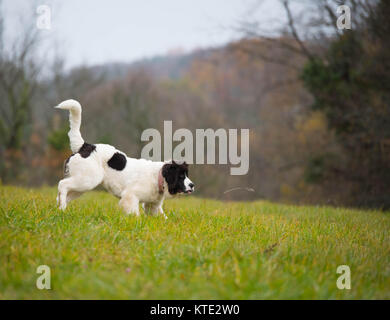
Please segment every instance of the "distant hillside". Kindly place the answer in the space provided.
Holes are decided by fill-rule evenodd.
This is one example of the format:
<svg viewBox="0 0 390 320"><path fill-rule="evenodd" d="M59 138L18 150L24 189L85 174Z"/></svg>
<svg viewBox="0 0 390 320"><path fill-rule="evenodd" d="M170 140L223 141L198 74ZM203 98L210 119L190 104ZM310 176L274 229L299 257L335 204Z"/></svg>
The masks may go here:
<svg viewBox="0 0 390 320"><path fill-rule="evenodd" d="M204 49L193 51L187 54L173 55L163 55L139 60L132 63L109 63L91 67L91 70L104 74L107 80L110 80L124 77L130 71L136 69L144 69L151 73L154 77L162 79L164 78L173 79L178 79L190 68L191 64L194 59L205 58L211 55L211 53L219 49Z"/></svg>

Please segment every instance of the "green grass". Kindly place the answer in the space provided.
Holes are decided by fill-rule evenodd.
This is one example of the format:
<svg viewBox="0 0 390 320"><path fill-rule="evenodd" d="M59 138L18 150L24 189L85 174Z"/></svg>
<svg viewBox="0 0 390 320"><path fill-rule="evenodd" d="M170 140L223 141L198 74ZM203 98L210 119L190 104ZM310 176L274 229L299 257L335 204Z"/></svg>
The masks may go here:
<svg viewBox="0 0 390 320"><path fill-rule="evenodd" d="M56 189L51 188L30 190L21 188L0 186L0 299L390 299L390 213L324 207L280 205L262 201L247 203L221 202L190 197L166 201L164 207L169 218L143 216L139 218L123 215L115 198L104 192L92 192L71 203L66 212L57 211L55 204ZM336 285L337 275L336 270L339 265L349 265L351 269L351 290L339 290ZM36 289L37 267L44 264L51 267L51 290Z"/></svg>

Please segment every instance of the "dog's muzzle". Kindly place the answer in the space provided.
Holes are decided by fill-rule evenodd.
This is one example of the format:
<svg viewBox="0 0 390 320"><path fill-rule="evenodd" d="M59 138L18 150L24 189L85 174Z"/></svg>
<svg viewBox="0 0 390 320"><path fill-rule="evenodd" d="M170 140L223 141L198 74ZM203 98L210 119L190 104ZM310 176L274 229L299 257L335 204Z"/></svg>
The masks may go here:
<svg viewBox="0 0 390 320"><path fill-rule="evenodd" d="M191 189L186 190L184 193L189 194L193 193L194 191L194 185L195 184L191 183L187 186Z"/></svg>

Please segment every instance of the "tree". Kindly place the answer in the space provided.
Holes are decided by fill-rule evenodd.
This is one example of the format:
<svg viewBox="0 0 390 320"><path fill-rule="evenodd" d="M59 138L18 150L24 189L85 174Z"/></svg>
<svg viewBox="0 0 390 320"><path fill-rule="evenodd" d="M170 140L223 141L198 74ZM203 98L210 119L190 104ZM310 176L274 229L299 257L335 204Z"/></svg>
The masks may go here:
<svg viewBox="0 0 390 320"><path fill-rule="evenodd" d="M123 150L135 157L140 155L143 144L140 138L143 130L152 127L156 127L156 120L158 111L159 101L158 91L155 83L151 77L143 70L132 70L125 78L118 80L112 80L102 84L89 91L82 97L81 101L86 107L83 111L83 130L92 136L95 141L114 144Z"/></svg>
<svg viewBox="0 0 390 320"><path fill-rule="evenodd" d="M36 28L27 28L22 32L21 36L12 43L8 43L6 47L4 45L4 23L2 13L0 12L0 83L0 96L1 102L0 111L1 115L0 120L0 157L1 161L0 174L1 179L6 181L12 176L18 173L18 166L11 166L16 170L10 170L9 162L17 161L20 157L19 152L23 144L23 139L29 134L28 129L28 125L31 121L32 98L37 88L37 77L40 69L40 65L35 58L35 47L39 40L38 34Z"/></svg>
<svg viewBox="0 0 390 320"><path fill-rule="evenodd" d="M268 50L270 45L284 49L287 55L301 56L305 61L304 67L300 69L296 80L301 80L313 97L312 110L322 112L326 117L329 129L334 132L343 150L342 156L329 155L328 150L315 155L308 155L306 167L306 177L312 177L315 169L316 182L321 183L331 189L342 183L349 192L349 196L344 200L344 204L384 207L390 207L390 199L388 192L390 185L389 146L390 146L389 99L390 56L389 45L390 24L388 18L390 7L388 1L351 0L342 2L351 8L353 21L353 30L339 30L336 23L337 19L336 9L341 3L336 0L324 0L313 2L304 2L304 16L300 15L294 1L282 0L286 16L285 23L278 36L270 36L262 31L258 24L246 24L242 29L248 39L252 39L251 46L243 46L245 50L260 59L290 68L297 69L286 56L274 56L272 51Z"/></svg>
<svg viewBox="0 0 390 320"><path fill-rule="evenodd" d="M316 58L308 61L302 73L302 78L307 88L314 96L313 108L322 111L327 117L330 129L335 131L348 157L347 161L344 166L333 166L325 169L330 177L336 175L351 183L351 204L369 206L390 207L390 165L389 161L390 151L390 51L389 39L390 25L388 18L390 11L390 3L386 1L379 1L354 29L344 33L332 40L322 59Z"/></svg>

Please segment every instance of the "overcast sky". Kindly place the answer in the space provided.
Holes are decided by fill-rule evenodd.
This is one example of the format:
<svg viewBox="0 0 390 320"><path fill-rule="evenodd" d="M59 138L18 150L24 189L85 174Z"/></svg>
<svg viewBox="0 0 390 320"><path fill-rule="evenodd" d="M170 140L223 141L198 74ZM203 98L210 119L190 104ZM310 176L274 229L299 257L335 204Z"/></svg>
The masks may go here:
<svg viewBox="0 0 390 320"><path fill-rule="evenodd" d="M61 1L57 0L37 1L34 6L30 0L3 0L3 7L6 17L6 32L10 38L18 35L18 24L21 18L33 15L38 5L45 4L51 8L52 17L51 22L51 30L39 31L44 33L46 37L46 44L51 51L55 47L64 58L68 67L83 64L89 65L120 61L129 62L145 57L175 52L182 50L187 51L201 47L217 46L228 42L238 36L232 29L240 20L251 17L258 1L254 0L140 0L113 0L109 1L87 0L71 0ZM279 1L275 0L264 0L261 9L256 12L257 18L264 21L282 14Z"/></svg>

